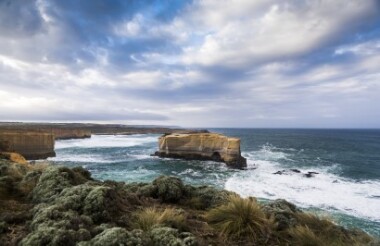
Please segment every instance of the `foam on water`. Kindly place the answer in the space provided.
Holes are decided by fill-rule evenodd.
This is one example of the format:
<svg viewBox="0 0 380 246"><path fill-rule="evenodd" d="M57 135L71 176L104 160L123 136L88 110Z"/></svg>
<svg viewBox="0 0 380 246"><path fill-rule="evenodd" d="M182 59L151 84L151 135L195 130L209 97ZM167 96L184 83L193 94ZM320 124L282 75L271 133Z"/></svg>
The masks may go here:
<svg viewBox="0 0 380 246"><path fill-rule="evenodd" d="M55 149L76 148L104 148L125 147L130 147L134 146L143 145L149 143L157 142L157 137L151 135L147 136L141 135L94 135L90 138L82 139L64 140L60 140L56 141Z"/></svg>
<svg viewBox="0 0 380 246"><path fill-rule="evenodd" d="M265 145L259 150L242 154L248 159L248 170L236 173L229 178L225 184L225 188L238 193L243 196L254 196L267 199L274 199L283 198L295 203L303 207L317 207L331 211L339 211L347 214L380 222L380 182L375 180L359 182L352 180L343 178L330 172L333 167L308 169L295 167L304 173L311 171L315 171L319 173L315 177L309 178L304 177L301 173L291 173L280 175L274 175L273 173L284 169L280 160L291 158L290 154L282 152L270 145Z"/></svg>
<svg viewBox="0 0 380 246"><path fill-rule="evenodd" d="M75 155L71 154L68 154L64 155L59 155L55 157L48 158L49 161L64 162L68 162L87 163L110 163L115 162L117 161L112 161L105 159L100 155L90 154L85 154L81 155L79 154Z"/></svg>

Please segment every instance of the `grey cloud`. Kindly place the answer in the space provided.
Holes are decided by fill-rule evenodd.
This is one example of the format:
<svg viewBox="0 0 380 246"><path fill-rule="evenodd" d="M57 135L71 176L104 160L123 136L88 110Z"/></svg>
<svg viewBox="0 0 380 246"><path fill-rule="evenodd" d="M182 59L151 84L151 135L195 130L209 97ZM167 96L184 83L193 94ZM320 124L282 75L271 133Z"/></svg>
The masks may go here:
<svg viewBox="0 0 380 246"><path fill-rule="evenodd" d="M42 29L43 25L43 21L37 9L36 2L35 0L2 0L0 3L0 30L1 36L6 36L12 38L26 38L37 33Z"/></svg>

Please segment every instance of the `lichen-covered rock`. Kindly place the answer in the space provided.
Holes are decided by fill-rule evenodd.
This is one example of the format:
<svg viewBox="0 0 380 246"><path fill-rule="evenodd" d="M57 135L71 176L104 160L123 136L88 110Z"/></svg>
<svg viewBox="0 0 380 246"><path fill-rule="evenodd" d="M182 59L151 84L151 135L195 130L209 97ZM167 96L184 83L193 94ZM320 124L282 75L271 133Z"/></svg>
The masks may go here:
<svg viewBox="0 0 380 246"><path fill-rule="evenodd" d="M183 197L184 193L184 186L182 182L179 178L175 177L164 176L160 176L152 182L155 187L154 192L156 196L165 202L176 202L180 200Z"/></svg>
<svg viewBox="0 0 380 246"><path fill-rule="evenodd" d="M283 230L296 225L297 223L296 213L301 213L302 211L298 209L295 205L283 199L278 199L274 201L266 204L262 207L262 210L269 216L273 216L277 224L278 230Z"/></svg>
<svg viewBox="0 0 380 246"><path fill-rule="evenodd" d="M118 246L122 245L129 246L138 246L149 245L146 241L143 236L143 231L139 230L128 231L123 228L117 227L106 229L88 242L82 242L77 245L80 246Z"/></svg>
<svg viewBox="0 0 380 246"><path fill-rule="evenodd" d="M150 232L150 236L152 241L153 246L193 246L197 245L197 241L195 237L190 233L184 232L186 233L179 233L178 230L168 227L155 227L157 228L153 228Z"/></svg>

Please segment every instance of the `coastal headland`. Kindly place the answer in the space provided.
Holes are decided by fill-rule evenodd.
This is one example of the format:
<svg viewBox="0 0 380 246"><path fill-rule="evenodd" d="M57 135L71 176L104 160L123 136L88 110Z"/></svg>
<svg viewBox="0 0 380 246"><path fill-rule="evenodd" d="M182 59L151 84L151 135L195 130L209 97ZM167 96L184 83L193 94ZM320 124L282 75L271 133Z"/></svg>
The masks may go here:
<svg viewBox="0 0 380 246"><path fill-rule="evenodd" d="M116 124L97 124L75 123L32 123L10 122L2 122L0 125L0 152L17 152L21 154L28 160L43 159L55 156L54 148L55 140L89 138L94 134L99 135L120 135L143 134L158 134L175 133L198 132L208 132L205 130L193 130L178 128L174 128L150 126L132 126Z"/></svg>

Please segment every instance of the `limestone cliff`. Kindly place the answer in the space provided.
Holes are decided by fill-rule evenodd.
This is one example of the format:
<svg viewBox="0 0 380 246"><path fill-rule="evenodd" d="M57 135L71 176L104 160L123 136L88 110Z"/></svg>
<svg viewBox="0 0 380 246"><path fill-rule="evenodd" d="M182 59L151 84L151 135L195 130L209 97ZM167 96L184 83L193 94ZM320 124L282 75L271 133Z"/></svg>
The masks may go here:
<svg viewBox="0 0 380 246"><path fill-rule="evenodd" d="M9 152L16 152L21 154L27 159L31 160L38 159L42 159L55 156L54 145L54 136L52 133L34 132L0 132L0 151Z"/></svg>
<svg viewBox="0 0 380 246"><path fill-rule="evenodd" d="M51 131L54 135L56 140L57 139L71 139L90 138L91 136L91 132L90 130L82 129L78 129L60 128L52 128Z"/></svg>
<svg viewBox="0 0 380 246"><path fill-rule="evenodd" d="M189 159L212 160L225 162L228 166L236 168L242 168L246 167L246 159L241 156L240 147L240 139L227 137L220 134L212 133L191 133L187 134L172 134L164 135L159 138L159 150L155 154L161 157L168 157Z"/></svg>

